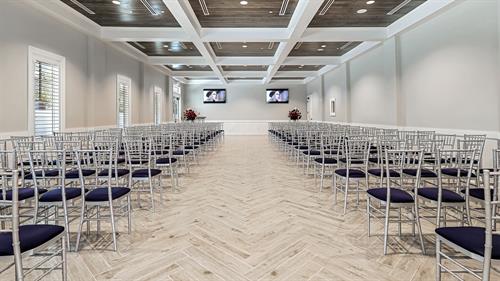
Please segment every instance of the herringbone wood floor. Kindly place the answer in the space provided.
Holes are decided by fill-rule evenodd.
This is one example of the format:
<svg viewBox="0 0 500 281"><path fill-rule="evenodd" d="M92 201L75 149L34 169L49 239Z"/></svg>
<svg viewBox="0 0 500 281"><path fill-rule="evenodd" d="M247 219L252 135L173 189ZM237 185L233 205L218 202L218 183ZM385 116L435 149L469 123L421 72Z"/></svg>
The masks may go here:
<svg viewBox="0 0 500 281"><path fill-rule="evenodd" d="M318 280L434 280L433 232L431 227L425 227L428 256L421 255L417 242L412 236L405 236L401 239L391 238L390 254L385 257L382 253L381 223L374 225L372 238L367 236L364 199L357 210L353 198L347 215L342 217L340 206L332 206L332 197L329 189L319 193L313 179L306 177L270 145L266 137L227 137L224 145L216 152L203 159L199 166L194 166L191 173L182 179L180 193L167 192L164 201L155 213L145 209L134 210L132 235L124 233L119 236L118 252L101 249L107 246L106 242L87 242L79 253L69 253L69 280ZM124 230L125 223L121 222L118 229Z"/></svg>

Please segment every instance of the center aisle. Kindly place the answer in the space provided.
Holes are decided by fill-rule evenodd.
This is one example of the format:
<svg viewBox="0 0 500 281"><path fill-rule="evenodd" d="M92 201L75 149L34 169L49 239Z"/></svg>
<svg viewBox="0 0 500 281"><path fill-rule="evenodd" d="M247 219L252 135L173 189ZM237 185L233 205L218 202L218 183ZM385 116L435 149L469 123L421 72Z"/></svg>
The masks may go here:
<svg viewBox="0 0 500 281"><path fill-rule="evenodd" d="M173 194L170 190L164 194L165 201L154 214L147 210L134 210L132 235L123 234L119 238L119 249L117 253L106 251L84 251L69 254L70 280L90 280L90 275L99 280L275 280L432 280L434 276L434 256L421 256L417 245L406 246L411 254L382 255L382 236L375 236L368 238L366 232L366 217L363 209L354 210L345 216L331 206L330 189L319 194L312 178L307 178L278 152L273 147L265 136L228 136L217 152L202 158L200 165L192 167L191 174L181 178L181 192ZM124 231L121 223L117 229Z"/></svg>

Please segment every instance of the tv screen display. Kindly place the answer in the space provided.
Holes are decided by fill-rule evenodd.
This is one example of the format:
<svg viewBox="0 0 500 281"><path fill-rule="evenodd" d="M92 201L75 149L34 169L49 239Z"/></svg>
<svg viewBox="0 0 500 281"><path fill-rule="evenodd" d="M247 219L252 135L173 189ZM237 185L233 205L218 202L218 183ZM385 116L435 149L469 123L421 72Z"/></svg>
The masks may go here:
<svg viewBox="0 0 500 281"><path fill-rule="evenodd" d="M267 102L270 103L288 103L289 99L289 93L288 89L268 89L266 90L266 94Z"/></svg>
<svg viewBox="0 0 500 281"><path fill-rule="evenodd" d="M204 103L225 103L226 101L226 89L204 89L203 92Z"/></svg>

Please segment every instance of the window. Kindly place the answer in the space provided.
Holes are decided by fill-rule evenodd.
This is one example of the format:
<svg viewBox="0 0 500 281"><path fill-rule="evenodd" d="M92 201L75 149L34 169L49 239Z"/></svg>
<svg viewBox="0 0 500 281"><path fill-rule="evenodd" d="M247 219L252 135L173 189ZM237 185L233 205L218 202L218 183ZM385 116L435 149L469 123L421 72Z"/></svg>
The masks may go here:
<svg viewBox="0 0 500 281"><path fill-rule="evenodd" d="M131 88L131 79L124 76L118 75L117 78L117 125L120 129L126 127L130 125L130 104L131 92L130 94Z"/></svg>
<svg viewBox="0 0 500 281"><path fill-rule="evenodd" d="M176 122L181 120L181 101L182 91L181 86L179 82L177 82L173 84L173 98L172 103L173 101L173 111L172 109L173 117L174 121Z"/></svg>
<svg viewBox="0 0 500 281"><path fill-rule="evenodd" d="M33 47L29 47L29 67L29 84L28 89L29 95L28 99L29 107L29 129L30 133L37 136L50 135L54 132L60 132L64 127L64 84L65 62L64 57L39 49Z"/></svg>
<svg viewBox="0 0 500 281"><path fill-rule="evenodd" d="M162 102L161 104L162 98L162 89L159 87L155 86L154 89L154 99L153 103L154 107L154 124L158 125L159 124L161 123L161 108Z"/></svg>

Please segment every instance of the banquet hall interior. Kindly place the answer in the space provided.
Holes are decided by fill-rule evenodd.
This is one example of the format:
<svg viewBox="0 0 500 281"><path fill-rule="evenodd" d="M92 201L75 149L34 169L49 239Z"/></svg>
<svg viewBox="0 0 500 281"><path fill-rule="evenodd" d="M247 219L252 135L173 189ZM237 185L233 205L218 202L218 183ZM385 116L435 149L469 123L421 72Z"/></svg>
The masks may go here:
<svg viewBox="0 0 500 281"><path fill-rule="evenodd" d="M133 280L198 281L344 280L349 281L500 280L500 0L0 0L0 280L129 281Z"/></svg>

